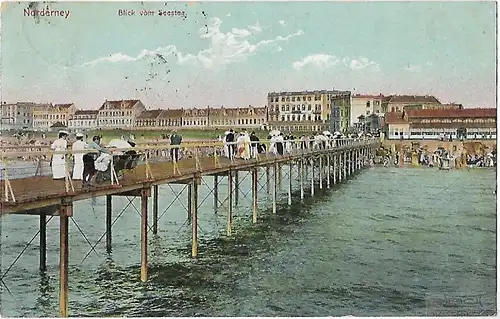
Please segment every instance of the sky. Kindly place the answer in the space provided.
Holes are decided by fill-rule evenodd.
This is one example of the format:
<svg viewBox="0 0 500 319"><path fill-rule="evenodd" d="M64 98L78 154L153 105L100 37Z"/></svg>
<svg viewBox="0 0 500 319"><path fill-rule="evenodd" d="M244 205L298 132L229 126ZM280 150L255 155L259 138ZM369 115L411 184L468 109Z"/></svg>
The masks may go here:
<svg viewBox="0 0 500 319"><path fill-rule="evenodd" d="M34 9L70 10L68 17L33 17L23 15L28 3L13 2L2 5L1 66L1 100L6 102L27 101L61 103L74 103L80 109L96 109L106 100L139 99L149 108L224 107L264 106L267 102L267 93L280 91L330 89L349 90L357 94L391 94L434 95L443 102L457 102L469 107L496 107L496 4L492 2L192 2L88 2L40 3ZM120 16L118 10L136 10L133 16ZM153 10L154 16L140 16L141 10ZM177 15L158 15L160 11L178 11Z"/></svg>

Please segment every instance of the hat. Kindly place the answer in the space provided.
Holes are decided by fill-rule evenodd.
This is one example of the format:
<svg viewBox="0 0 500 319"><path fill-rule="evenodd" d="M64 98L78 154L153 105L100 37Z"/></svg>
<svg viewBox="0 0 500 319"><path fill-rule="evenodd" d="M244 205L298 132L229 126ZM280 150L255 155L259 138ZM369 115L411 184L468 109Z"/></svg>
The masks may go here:
<svg viewBox="0 0 500 319"><path fill-rule="evenodd" d="M69 134L68 132L64 130L61 130L57 133L62 134L70 135Z"/></svg>
<svg viewBox="0 0 500 319"><path fill-rule="evenodd" d="M77 137L83 137L85 136L81 133L77 133L76 136Z"/></svg>

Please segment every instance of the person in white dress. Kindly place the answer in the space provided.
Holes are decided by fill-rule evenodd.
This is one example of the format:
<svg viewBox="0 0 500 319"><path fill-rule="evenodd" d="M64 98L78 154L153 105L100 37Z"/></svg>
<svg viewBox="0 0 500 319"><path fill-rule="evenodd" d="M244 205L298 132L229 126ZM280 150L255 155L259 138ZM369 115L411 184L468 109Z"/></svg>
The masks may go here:
<svg viewBox="0 0 500 319"><path fill-rule="evenodd" d="M66 154L53 154L51 164L53 179L64 179L66 176ZM69 132L61 130L57 139L51 144L51 149L56 152L63 151L67 151L67 139Z"/></svg>
<svg viewBox="0 0 500 319"><path fill-rule="evenodd" d="M76 138L77 140L73 143L72 148L74 161L73 174L72 179L75 180L82 180L83 178L83 159L84 153L78 151L82 151L86 148L86 144L83 140L85 136L81 133L77 133Z"/></svg>

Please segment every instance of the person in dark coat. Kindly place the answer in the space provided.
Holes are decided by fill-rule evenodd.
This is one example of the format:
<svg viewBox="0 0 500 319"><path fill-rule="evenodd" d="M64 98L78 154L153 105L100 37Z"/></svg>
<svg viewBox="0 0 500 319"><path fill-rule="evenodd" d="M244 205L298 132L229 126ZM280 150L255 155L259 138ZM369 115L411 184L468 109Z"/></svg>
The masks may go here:
<svg viewBox="0 0 500 319"><path fill-rule="evenodd" d="M251 132L250 136L251 146L250 151L251 149L250 155L251 153L251 157L255 157L256 153L259 153L259 147L260 141L258 137L256 136L255 132Z"/></svg>
<svg viewBox="0 0 500 319"><path fill-rule="evenodd" d="M226 141L227 143L231 143L233 144L228 144L228 147L230 159L233 159L235 155L236 151L236 148L234 143L235 141L235 135L233 129L230 129L228 134L226 136Z"/></svg>
<svg viewBox="0 0 500 319"><path fill-rule="evenodd" d="M276 148L277 152L279 155L283 155L284 153L284 140L283 133L280 133L277 139L276 144Z"/></svg>

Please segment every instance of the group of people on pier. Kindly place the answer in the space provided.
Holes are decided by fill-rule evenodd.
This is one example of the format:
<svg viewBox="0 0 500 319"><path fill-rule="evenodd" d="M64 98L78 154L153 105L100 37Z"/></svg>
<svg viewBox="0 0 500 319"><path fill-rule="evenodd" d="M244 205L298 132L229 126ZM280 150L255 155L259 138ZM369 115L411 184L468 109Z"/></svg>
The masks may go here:
<svg viewBox="0 0 500 319"><path fill-rule="evenodd" d="M286 134L275 130L270 132L267 137L268 143L263 143L254 131L249 134L245 129L238 132L231 129L218 139L224 143L223 152L225 157L232 159L239 158L245 160L256 158L258 154L269 152L275 155L283 155L298 151L329 148L337 145L336 140L343 138L339 133L332 134L326 131L322 133L304 134L298 137L290 133ZM94 136L91 141L87 141L88 136L77 132L76 138L71 147L71 156L73 160L72 180L81 180L83 187L90 186L95 183L96 174L100 171L107 171L113 156L109 150L101 145L101 136ZM53 179L65 179L70 173L68 152L68 139L70 134L66 131L60 130L57 139L50 145L53 151L51 165ZM182 137L176 130L169 136L170 142L170 160L175 161L181 161ZM108 146L120 149L134 147L135 143L123 138L110 141Z"/></svg>
<svg viewBox="0 0 500 319"><path fill-rule="evenodd" d="M93 183L97 171L96 167L104 165L109 157L109 151L101 146L101 138L95 135L90 142L86 141L87 136L77 132L76 139L72 144L72 152L74 163L72 177L73 180L81 180L84 187L89 186ZM58 138L52 143L51 148L56 153L52 155L51 166L53 179L64 179L69 172L67 160L67 154L62 152L68 151L68 141L69 133L61 129L58 134Z"/></svg>
<svg viewBox="0 0 500 319"><path fill-rule="evenodd" d="M291 133L285 134L276 130L272 130L269 134L267 138L269 142L269 152L275 155L282 155L289 154L297 150L320 149L324 149L334 147L339 139L344 138L338 133L331 134L327 131L320 133L315 133L308 135L303 134L299 139ZM247 160L267 151L267 147L260 140L253 131L250 135L244 130L238 133L231 129L222 137L218 137L220 141L224 142L224 156L231 159L238 158Z"/></svg>

